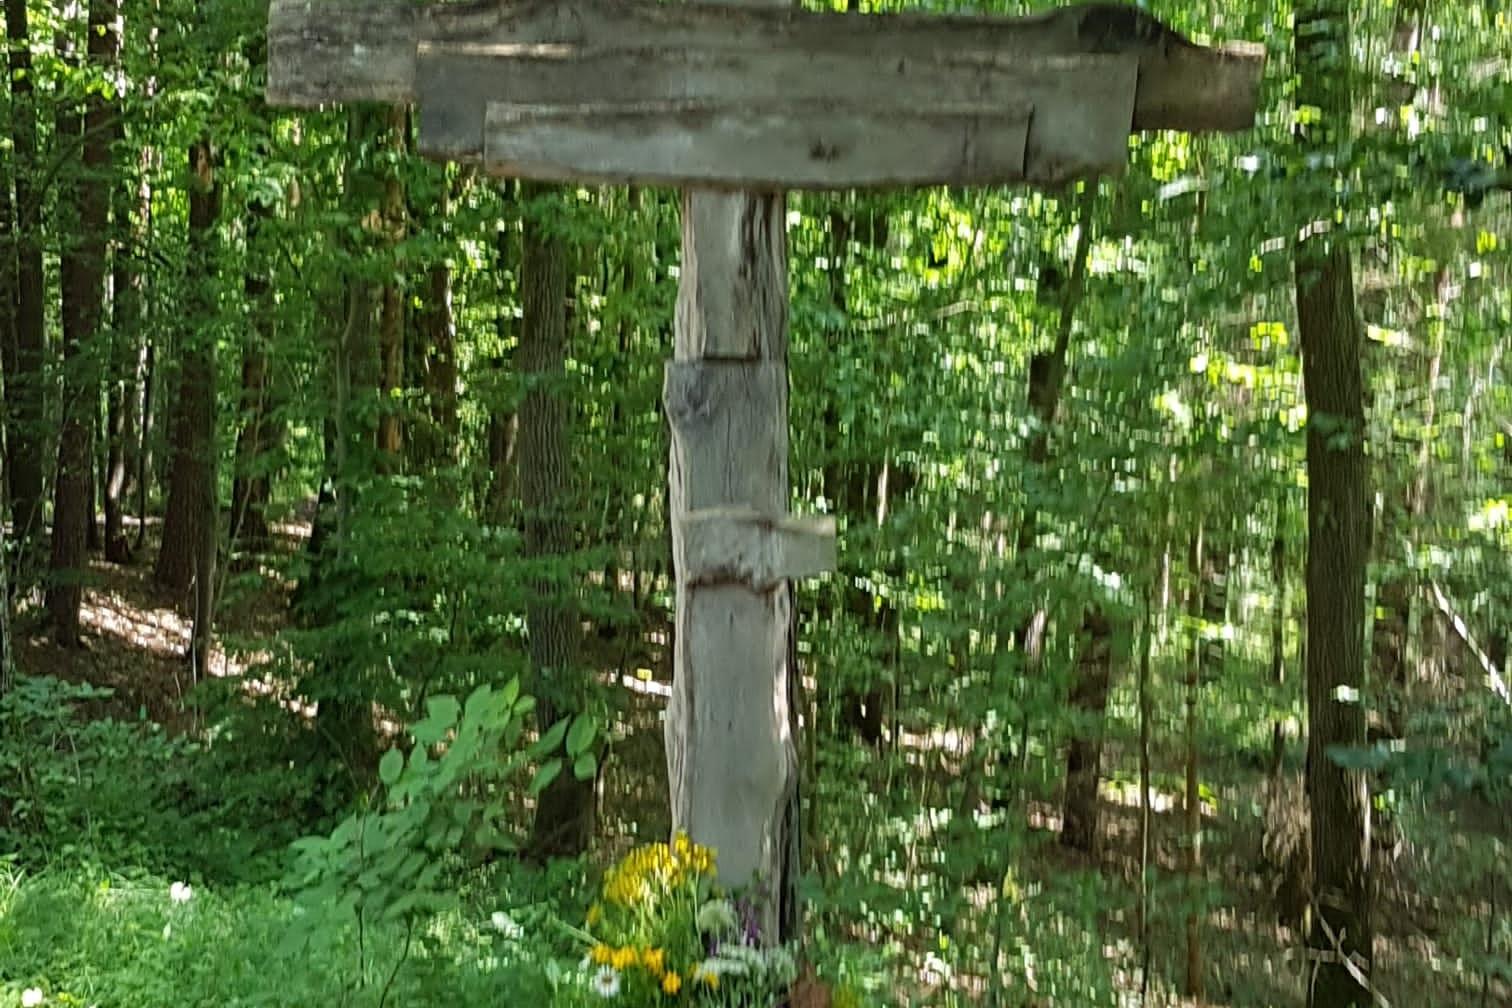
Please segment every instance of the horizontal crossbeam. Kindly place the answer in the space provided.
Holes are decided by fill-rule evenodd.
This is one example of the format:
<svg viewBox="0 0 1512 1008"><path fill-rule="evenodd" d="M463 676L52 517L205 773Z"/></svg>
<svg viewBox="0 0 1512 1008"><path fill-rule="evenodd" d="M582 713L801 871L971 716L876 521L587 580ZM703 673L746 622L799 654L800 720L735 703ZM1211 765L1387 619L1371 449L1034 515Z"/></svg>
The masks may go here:
<svg viewBox="0 0 1512 1008"><path fill-rule="evenodd" d="M1049 184L1123 169L1137 66L1126 56L898 59L880 76L868 56L844 52L643 49L583 51L576 47L421 44L417 74L421 151L437 158L480 163L495 173L762 188L838 188L939 183L964 184L1025 180ZM560 138L578 153L551 152L550 143ZM651 120L649 108L673 114L665 123ZM604 130L597 144L584 130Z"/></svg>
<svg viewBox="0 0 1512 1008"><path fill-rule="evenodd" d="M1239 130L1252 126L1264 53L1256 46L1234 45L1219 49L1196 46L1135 7L1101 3L1076 5L1025 18L918 15L864 15L623 0L530 0L460 4L416 4L409 0L271 0L269 30L270 66L268 97L275 104L310 106L357 99L404 103L415 99L420 43L511 46L570 45L582 50L626 49L737 50L748 52L791 50L830 54L847 53L870 60L875 78L884 80L895 61L941 60L975 53L999 56L1130 55L1139 60L1132 129Z"/></svg>

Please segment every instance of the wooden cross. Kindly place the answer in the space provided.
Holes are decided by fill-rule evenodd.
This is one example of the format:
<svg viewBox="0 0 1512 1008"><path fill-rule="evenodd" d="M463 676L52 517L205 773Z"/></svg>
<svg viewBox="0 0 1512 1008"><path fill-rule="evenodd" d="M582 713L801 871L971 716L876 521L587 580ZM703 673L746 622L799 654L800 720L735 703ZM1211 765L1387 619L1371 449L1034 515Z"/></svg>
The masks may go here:
<svg viewBox="0 0 1512 1008"><path fill-rule="evenodd" d="M418 105L420 150L510 177L683 185L683 249L674 354L665 374L664 403L671 425L671 517L677 601L673 693L666 724L674 824L718 851L721 874L730 883L764 882L775 897L763 923L770 937L792 920L785 882L793 875L797 776L790 694L793 655L791 579L834 568L834 521L787 516L787 301L784 190L942 184L1059 183L1123 170L1131 132L1150 129L1239 130L1252 126L1264 54L1258 46L1197 46L1136 8L1097 2L1023 18L826 14L770 5L660 4L643 0L527 0L417 5L407 0L271 0L268 101L291 106L365 100Z"/></svg>

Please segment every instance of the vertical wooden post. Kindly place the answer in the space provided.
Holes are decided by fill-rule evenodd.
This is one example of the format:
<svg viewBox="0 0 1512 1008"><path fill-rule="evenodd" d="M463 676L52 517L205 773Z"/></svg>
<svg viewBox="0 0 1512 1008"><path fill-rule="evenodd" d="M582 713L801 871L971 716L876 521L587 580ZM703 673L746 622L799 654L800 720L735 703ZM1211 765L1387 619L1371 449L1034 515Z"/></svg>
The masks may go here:
<svg viewBox="0 0 1512 1008"><path fill-rule="evenodd" d="M664 402L671 428L670 495L676 602L673 691L667 714L666 731L673 826L717 851L720 878L729 885L759 884L766 896L761 921L764 938L777 939L787 878L797 780L796 750L790 727L789 667L793 612L790 584L696 578L689 550L689 517L693 512L721 508L748 509L776 519L786 515L788 499L788 429L786 201L782 194L726 193L689 190L683 197L683 250L673 358L665 373Z"/></svg>

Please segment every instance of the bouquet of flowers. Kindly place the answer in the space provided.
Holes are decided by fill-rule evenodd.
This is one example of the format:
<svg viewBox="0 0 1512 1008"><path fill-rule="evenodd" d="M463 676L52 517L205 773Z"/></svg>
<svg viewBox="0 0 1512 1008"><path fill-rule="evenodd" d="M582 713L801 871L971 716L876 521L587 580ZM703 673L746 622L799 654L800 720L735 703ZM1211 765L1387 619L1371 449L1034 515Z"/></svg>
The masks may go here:
<svg viewBox="0 0 1512 1008"><path fill-rule="evenodd" d="M601 1005L608 1000L630 1008L674 1003L727 1008L772 1008L783 1001L798 972L794 956L786 947L761 947L754 909L749 902L728 896L715 883L715 853L678 832L671 843L657 843L635 848L606 874L601 899L590 907L585 927L576 933L589 947L578 969L561 978L556 1006Z"/></svg>

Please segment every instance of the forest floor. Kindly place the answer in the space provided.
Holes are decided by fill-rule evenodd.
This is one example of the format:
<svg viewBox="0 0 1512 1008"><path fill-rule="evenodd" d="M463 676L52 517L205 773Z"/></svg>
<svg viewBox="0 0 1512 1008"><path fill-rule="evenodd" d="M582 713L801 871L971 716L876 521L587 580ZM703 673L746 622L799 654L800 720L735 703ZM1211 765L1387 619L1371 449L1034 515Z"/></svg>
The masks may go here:
<svg viewBox="0 0 1512 1008"><path fill-rule="evenodd" d="M1204 768L1221 785L1204 821L1206 908L1201 934L1205 998L1179 997L1186 960L1186 914L1181 896L1182 825L1178 800L1170 797L1152 813L1152 863L1162 867L1151 914L1148 962L1151 989L1141 998L1141 959L1134 901L1141 854L1137 788L1104 787L1101 854L1094 864L1054 843L1058 812L1052 800L1030 801L1027 814L1034 843L1017 853L1014 871L1020 889L1049 891L1070 875L1089 875L1107 890L1121 892L1101 918L1104 955L1119 976L1127 1004L1296 1005L1305 967L1294 917L1304 903L1295 879L1268 867L1284 854L1265 851L1266 818L1303 805L1297 774L1283 782L1284 795L1270 795L1263 770L1236 761ZM1506 916L1509 891L1506 866L1494 857L1512 839L1507 822L1486 820L1482 809L1440 806L1404 813L1399 834L1409 837L1381 855L1384 868L1376 909L1381 1005L1477 1008L1512 1005L1512 977L1484 979L1486 923ZM34 612L18 619L18 663L24 672L110 688L114 695L91 708L91 715L156 722L175 732L194 728L193 683L184 658L191 625L151 583L150 548L128 566L94 562L82 612L87 645L81 650L61 650L44 635ZM606 765L601 829L607 850L617 853L635 835L652 836L666 829L664 752L659 719L667 684L623 675L625 726ZM254 642L270 640L287 620L289 588L276 577L238 580L235 605L223 605L217 632L238 645L213 649L211 676L246 676L257 655ZM281 527L281 549L299 549L308 529ZM1271 833L1299 840L1306 825L1299 819ZM1057 1005L1026 990L1016 1005ZM995 899L995 884L979 886L984 907ZM1020 914L1036 912L1027 899ZM243 686L257 689L255 674Z"/></svg>

